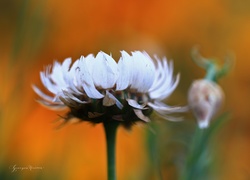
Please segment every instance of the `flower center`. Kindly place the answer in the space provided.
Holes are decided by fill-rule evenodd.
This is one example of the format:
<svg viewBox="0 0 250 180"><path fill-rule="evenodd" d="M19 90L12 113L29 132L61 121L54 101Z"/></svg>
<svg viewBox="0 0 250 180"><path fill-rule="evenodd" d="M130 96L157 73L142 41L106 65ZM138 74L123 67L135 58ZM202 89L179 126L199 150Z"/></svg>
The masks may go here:
<svg viewBox="0 0 250 180"><path fill-rule="evenodd" d="M116 103L109 105L105 105L108 103L104 103L105 97L101 99L94 99L88 98L86 95L74 96L82 101L86 101L88 103L78 103L75 105L70 106L70 111L66 116L65 120L69 120L73 117L76 117L83 121L87 121L95 123L98 123L106 121L118 121L126 127L129 128L136 122L142 120L134 113L136 108L129 105L127 100L130 99L134 100L140 105L147 104L149 98L147 93L139 93L135 91L130 91L126 90L122 91L116 91L112 90L105 90L113 95L114 101L118 101L121 105L122 108L118 107ZM145 108L139 110L143 113L143 115L147 116L151 114L152 108L145 105Z"/></svg>

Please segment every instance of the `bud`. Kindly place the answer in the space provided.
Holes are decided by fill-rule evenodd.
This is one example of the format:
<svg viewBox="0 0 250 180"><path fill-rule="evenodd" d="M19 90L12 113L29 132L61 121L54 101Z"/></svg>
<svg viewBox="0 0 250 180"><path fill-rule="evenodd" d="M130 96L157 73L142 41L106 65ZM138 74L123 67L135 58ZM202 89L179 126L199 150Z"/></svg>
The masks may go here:
<svg viewBox="0 0 250 180"><path fill-rule="evenodd" d="M201 79L193 82L189 90L188 95L188 101L189 105L192 110L194 115L198 121L198 125L201 129L206 128L208 127L210 122L212 118L217 112L221 106L224 98L224 94L220 86L214 82L205 79Z"/></svg>

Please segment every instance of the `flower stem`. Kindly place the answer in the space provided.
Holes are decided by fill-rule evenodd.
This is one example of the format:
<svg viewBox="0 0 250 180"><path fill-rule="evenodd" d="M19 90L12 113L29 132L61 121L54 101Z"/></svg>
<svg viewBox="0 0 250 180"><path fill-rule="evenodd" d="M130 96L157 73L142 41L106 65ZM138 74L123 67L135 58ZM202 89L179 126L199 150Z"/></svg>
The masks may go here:
<svg viewBox="0 0 250 180"><path fill-rule="evenodd" d="M104 126L106 138L107 150L107 168L108 180L116 180L116 168L115 159L116 155L115 153L116 135L117 128L119 124L119 123L115 121L105 121L103 124Z"/></svg>

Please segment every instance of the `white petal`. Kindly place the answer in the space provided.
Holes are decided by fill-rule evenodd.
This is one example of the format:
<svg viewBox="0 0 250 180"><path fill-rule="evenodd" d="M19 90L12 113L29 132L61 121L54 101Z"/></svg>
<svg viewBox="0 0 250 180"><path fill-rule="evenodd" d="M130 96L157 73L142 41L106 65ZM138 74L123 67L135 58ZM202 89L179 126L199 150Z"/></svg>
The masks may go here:
<svg viewBox="0 0 250 180"><path fill-rule="evenodd" d="M68 89L73 92L79 95L80 95L84 94L80 91L79 90L81 86L82 85L78 85L76 81L76 75L77 71L76 73L78 67L79 61L80 60L76 60L73 64L72 66L69 70L69 71L64 73L64 79L67 85L67 89Z"/></svg>
<svg viewBox="0 0 250 180"><path fill-rule="evenodd" d="M72 94L66 91L63 91L63 93L65 96L63 98L65 97L77 102L83 104L89 103L89 101L83 101L79 99Z"/></svg>
<svg viewBox="0 0 250 180"><path fill-rule="evenodd" d="M108 89L114 87L118 77L118 69L117 64L112 57L103 52L99 52L96 57L95 59L94 68L95 68L92 73L92 75L95 86L100 87L103 89Z"/></svg>
<svg viewBox="0 0 250 180"><path fill-rule="evenodd" d="M99 92L94 86L83 85L84 90L88 96L89 97L95 99L100 99L104 97L104 95Z"/></svg>
<svg viewBox="0 0 250 180"><path fill-rule="evenodd" d="M156 111L160 117L161 117L166 120L173 122L179 122L184 120L183 117L177 117L169 115L163 114L159 112Z"/></svg>
<svg viewBox="0 0 250 180"><path fill-rule="evenodd" d="M96 70L95 67L95 58L93 54L88 54L90 55L87 55L84 59L85 62L88 70L91 75L92 75L92 72Z"/></svg>
<svg viewBox="0 0 250 180"><path fill-rule="evenodd" d="M176 113L184 112L188 111L188 106L169 106L161 102L157 102L157 101L154 103L148 102L148 105L154 109L155 110L161 112L165 114Z"/></svg>
<svg viewBox="0 0 250 180"><path fill-rule="evenodd" d="M132 58L127 52L123 51L121 51L122 56L121 57L118 63L118 72L119 72L117 81L116 85L116 89L117 91L127 89L130 84L132 78L132 74L131 70L133 67L133 62Z"/></svg>
<svg viewBox="0 0 250 180"><path fill-rule="evenodd" d="M91 76L90 75L87 64L87 60L86 62L83 56L82 56L79 61L78 67L76 74L76 78L77 84L81 85L88 96L89 97L95 99L99 99L105 97L95 88L94 83Z"/></svg>
<svg viewBox="0 0 250 180"><path fill-rule="evenodd" d="M170 121L181 121L184 119L181 117L177 117L171 116L168 114L176 113L185 112L189 109L188 108L187 106L181 107L172 107L165 104L161 102L157 102L153 103L149 102L148 105L149 106L155 110L161 117Z"/></svg>
<svg viewBox="0 0 250 180"><path fill-rule="evenodd" d="M43 72L40 72L40 78L43 84L51 93L56 94L58 91L58 87L54 84L53 84L49 78L50 77L46 77L48 76Z"/></svg>
<svg viewBox="0 0 250 180"><path fill-rule="evenodd" d="M157 61L157 66L155 79L153 84L149 91L149 94L152 100L153 99L162 100L169 96L175 89L177 86L180 78L179 73L174 81L173 76L173 67L172 60L168 65L166 58L164 58L163 62L159 62L161 61L156 57Z"/></svg>
<svg viewBox="0 0 250 180"><path fill-rule="evenodd" d="M122 109L123 107L122 103L112 94L108 91L106 91L106 94L104 98L103 99L103 105L106 106L111 106L115 104L116 104L119 109Z"/></svg>
<svg viewBox="0 0 250 180"><path fill-rule="evenodd" d="M152 85L154 80L154 75L155 71L152 59L149 56L146 52L143 53L139 51L137 51L132 53L133 60L134 62L134 66L132 67L133 71L133 76L131 84L131 88L137 89L138 92L147 92Z"/></svg>
<svg viewBox="0 0 250 180"><path fill-rule="evenodd" d="M132 99L127 99L128 104L133 107L137 109L148 109L144 107L147 105L145 104L141 104L143 105L138 104L138 102Z"/></svg>
<svg viewBox="0 0 250 180"><path fill-rule="evenodd" d="M168 97L176 88L178 84L180 79L180 75L178 73L174 82L173 80L170 84L164 83L165 84L161 84L163 85L158 89L149 93L150 97L153 99L162 100Z"/></svg>
<svg viewBox="0 0 250 180"><path fill-rule="evenodd" d="M75 109L79 108L79 103L78 103L75 101L71 99L66 97L60 96L59 99L67 106L73 108L77 108Z"/></svg>
<svg viewBox="0 0 250 180"><path fill-rule="evenodd" d="M153 91L158 89L158 87L159 89L165 80L166 82L167 76L165 76L169 73L163 71L167 71L163 69L162 62L158 59L156 57L157 62L157 66L156 71L154 82L151 87L149 91ZM166 63L166 61L163 61L163 63Z"/></svg>
<svg viewBox="0 0 250 180"><path fill-rule="evenodd" d="M51 66L47 66L44 72L40 72L41 81L48 90L54 94L56 94L63 89L67 89L69 86L69 84L67 83L71 82L71 80L68 73L69 67L71 63L71 58L66 58L62 64L62 66L59 62L55 61L53 66L52 68L52 72L50 73Z"/></svg>
<svg viewBox="0 0 250 180"><path fill-rule="evenodd" d="M66 85L66 83L65 83L63 75L64 71L61 64L59 62L55 61L52 69L52 72L50 76L54 83L60 86L65 87ZM68 63L64 64L67 65L67 64Z"/></svg>
<svg viewBox="0 0 250 180"><path fill-rule="evenodd" d="M52 102L53 101L53 97L49 96L45 94L38 88L36 87L38 86L32 85L33 90L37 93L35 94L38 94L40 97L49 102Z"/></svg>
<svg viewBox="0 0 250 180"><path fill-rule="evenodd" d="M142 113L142 110L138 109L133 109L137 117L146 122L150 122L150 119Z"/></svg>
<svg viewBox="0 0 250 180"><path fill-rule="evenodd" d="M49 103L46 101L41 100L37 100L37 102L49 109L54 110L58 110L59 111L67 109L68 107L63 104L53 104Z"/></svg>
<svg viewBox="0 0 250 180"><path fill-rule="evenodd" d="M78 58L73 64L70 69L69 71L69 75L72 79L75 75L77 67L78 69L79 60Z"/></svg>
<svg viewBox="0 0 250 180"><path fill-rule="evenodd" d="M67 58L63 61L62 66L63 70L68 71L69 71L70 63L71 65L72 59L71 58Z"/></svg>

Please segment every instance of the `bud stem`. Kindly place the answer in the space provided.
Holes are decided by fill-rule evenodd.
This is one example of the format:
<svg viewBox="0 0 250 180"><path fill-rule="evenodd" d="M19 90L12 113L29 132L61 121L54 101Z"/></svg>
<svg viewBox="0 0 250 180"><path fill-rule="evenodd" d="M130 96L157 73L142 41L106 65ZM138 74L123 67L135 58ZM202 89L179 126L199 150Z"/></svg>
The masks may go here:
<svg viewBox="0 0 250 180"><path fill-rule="evenodd" d="M215 63L211 62L210 62L207 67L206 70L207 71L206 75L204 79L209 80L215 82L216 82L216 78L217 74L216 67Z"/></svg>

